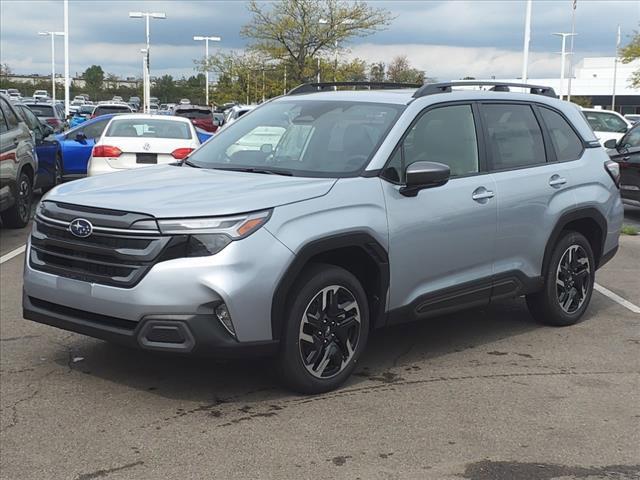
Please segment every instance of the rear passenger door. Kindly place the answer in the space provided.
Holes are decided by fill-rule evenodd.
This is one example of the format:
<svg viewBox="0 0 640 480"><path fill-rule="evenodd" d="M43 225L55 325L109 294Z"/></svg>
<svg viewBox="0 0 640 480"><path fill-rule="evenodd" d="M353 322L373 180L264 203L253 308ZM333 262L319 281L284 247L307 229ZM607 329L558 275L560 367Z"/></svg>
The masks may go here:
<svg viewBox="0 0 640 480"><path fill-rule="evenodd" d="M488 304L490 296L497 213L493 179L485 170L482 137L476 123L477 111L471 103L436 105L423 111L408 130L389 161L382 174L389 230L390 295L389 300L390 324L458 309L463 306ZM404 183L406 166L418 161L438 162L449 165L452 177L445 185L420 190L415 197L405 197L398 191Z"/></svg>
<svg viewBox="0 0 640 480"><path fill-rule="evenodd" d="M546 244L560 215L575 206L575 196L572 189L572 171L575 167L572 161L580 159L584 147L576 133L560 113L549 108L526 103L480 103L480 110L487 146L488 165L496 184L496 196L498 211L496 249L494 296L511 295L521 291L540 277Z"/></svg>

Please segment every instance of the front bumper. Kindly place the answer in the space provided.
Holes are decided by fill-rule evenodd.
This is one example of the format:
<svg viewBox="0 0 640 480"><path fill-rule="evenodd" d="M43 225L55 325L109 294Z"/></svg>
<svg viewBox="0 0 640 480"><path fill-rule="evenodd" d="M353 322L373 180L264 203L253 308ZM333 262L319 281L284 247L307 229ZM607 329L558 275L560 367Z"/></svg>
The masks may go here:
<svg viewBox="0 0 640 480"><path fill-rule="evenodd" d="M261 229L245 239L233 242L216 255L206 257L180 258L156 263L134 287L124 288L72 279L34 269L27 260L25 267L23 307L25 318L91 336L142 348L168 350L190 353L227 356L228 351L268 347L269 342L274 345L271 327L271 307L275 286L294 255L265 229ZM145 328L159 322L165 322L183 337L193 336L193 346L188 346L185 341L180 341L181 346L165 348L145 341ZM235 339L226 331L215 315L214 310L220 303L225 303L231 316L236 334ZM164 331L170 337L175 334L170 327ZM26 254L31 255L30 243Z"/></svg>

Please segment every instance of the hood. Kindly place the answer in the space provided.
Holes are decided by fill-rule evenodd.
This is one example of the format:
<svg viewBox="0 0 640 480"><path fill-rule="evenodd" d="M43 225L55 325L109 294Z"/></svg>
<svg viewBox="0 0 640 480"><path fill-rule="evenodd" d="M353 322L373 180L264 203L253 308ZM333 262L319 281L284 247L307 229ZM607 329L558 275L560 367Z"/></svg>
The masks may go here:
<svg viewBox="0 0 640 480"><path fill-rule="evenodd" d="M227 215L265 209L322 196L328 193L336 180L323 178L289 177L278 175L238 172L167 165L162 165L106 174L62 184L54 189L46 196L47 200L79 205L150 214L158 218L193 217Z"/></svg>

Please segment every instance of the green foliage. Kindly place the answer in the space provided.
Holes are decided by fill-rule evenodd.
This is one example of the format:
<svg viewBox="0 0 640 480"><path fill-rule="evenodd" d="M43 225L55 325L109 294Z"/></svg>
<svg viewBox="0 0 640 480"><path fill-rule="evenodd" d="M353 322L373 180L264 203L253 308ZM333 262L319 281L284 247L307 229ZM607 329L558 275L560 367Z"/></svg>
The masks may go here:
<svg viewBox="0 0 640 480"><path fill-rule="evenodd" d="M104 72L101 66L97 65L92 65L85 70L82 76L85 82L86 89L93 98L97 98L98 94L102 89L105 76Z"/></svg>
<svg viewBox="0 0 640 480"><path fill-rule="evenodd" d="M590 108L592 107L592 103L590 98L589 97L579 96L571 96L571 102L585 108Z"/></svg>
<svg viewBox="0 0 640 480"><path fill-rule="evenodd" d="M392 82L411 83L417 83L421 84L424 83L425 77L425 72L411 67L408 57L404 55L400 55L395 57L389 65L387 69L387 79Z"/></svg>
<svg viewBox="0 0 640 480"><path fill-rule="evenodd" d="M621 233L626 235L635 236L639 234L638 228L634 226L630 225L624 225L621 230Z"/></svg>
<svg viewBox="0 0 640 480"><path fill-rule="evenodd" d="M241 34L250 40L250 50L265 58L285 60L290 68L289 76L294 84L312 80L317 75L317 65L314 61L317 56L333 53L342 44L351 38L368 36L387 27L392 19L386 10L372 7L364 1L349 2L342 0L283 0L273 3L259 3L253 0L248 5L249 12L253 14L252 20L242 28Z"/></svg>
<svg viewBox="0 0 640 480"><path fill-rule="evenodd" d="M635 60L640 59L640 32L634 30L634 34L630 42L619 50L619 54L621 58L623 63L629 63ZM631 86L636 88L640 88L640 69L633 72L631 79Z"/></svg>

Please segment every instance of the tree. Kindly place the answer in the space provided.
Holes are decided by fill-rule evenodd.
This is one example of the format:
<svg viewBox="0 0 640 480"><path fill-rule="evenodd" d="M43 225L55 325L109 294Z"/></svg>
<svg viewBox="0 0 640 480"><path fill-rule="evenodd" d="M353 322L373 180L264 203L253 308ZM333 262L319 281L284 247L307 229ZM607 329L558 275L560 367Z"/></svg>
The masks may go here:
<svg viewBox="0 0 640 480"><path fill-rule="evenodd" d="M170 103L175 101L175 97L177 97L175 81L171 75L164 75L156 79L155 85L152 89L152 94L158 97L161 103Z"/></svg>
<svg viewBox="0 0 640 480"><path fill-rule="evenodd" d="M383 82L385 79L385 75L386 65L382 62L377 62L370 65L369 80L375 82Z"/></svg>
<svg viewBox="0 0 640 480"><path fill-rule="evenodd" d="M387 71L387 79L392 82L409 83L424 83L425 76L425 72L411 67L408 57L404 55L400 55L393 58L392 62L389 65Z"/></svg>
<svg viewBox="0 0 640 480"><path fill-rule="evenodd" d="M316 64L314 60L317 55L333 53L342 43L354 37L364 37L386 28L391 20L390 13L383 9L374 8L363 1L348 2L344 0L282 0L273 4L264 4L252 0L247 7L253 15L252 21L241 29L241 34L250 40L250 47L253 51L271 59L286 59L292 68L289 73L292 83L299 83L310 79L316 74Z"/></svg>
<svg viewBox="0 0 640 480"><path fill-rule="evenodd" d="M640 32L635 31L633 36L630 42L625 46L620 49L619 53L622 58L622 63L626 64L638 59L640 59ZM636 88L640 88L640 69L639 69L632 73L631 82L631 86Z"/></svg>
<svg viewBox="0 0 640 480"><path fill-rule="evenodd" d="M3 76L8 76L12 75L12 70L8 64L7 63L3 63L1 64L0 65L0 75Z"/></svg>
<svg viewBox="0 0 640 480"><path fill-rule="evenodd" d="M92 65L85 70L83 74L83 78L85 82L86 89L90 92L93 98L98 98L99 93L102 89L105 75L103 70L101 66L97 65Z"/></svg>

